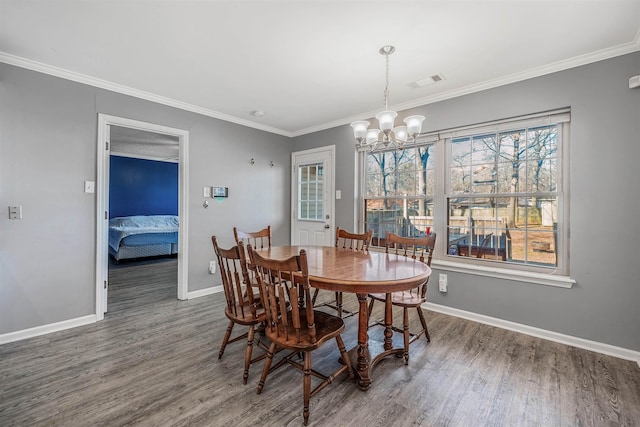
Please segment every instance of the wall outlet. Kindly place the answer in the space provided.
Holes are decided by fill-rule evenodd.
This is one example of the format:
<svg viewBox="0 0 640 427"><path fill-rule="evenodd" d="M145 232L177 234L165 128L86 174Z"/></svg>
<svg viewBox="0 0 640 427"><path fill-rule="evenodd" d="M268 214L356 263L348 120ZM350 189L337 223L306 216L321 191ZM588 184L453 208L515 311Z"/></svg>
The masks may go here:
<svg viewBox="0 0 640 427"><path fill-rule="evenodd" d="M216 271L216 261L210 261L209 268L209 272L210 274L214 274Z"/></svg>
<svg viewBox="0 0 640 427"><path fill-rule="evenodd" d="M447 279L447 275L445 274L440 274L439 277L439 291L442 292L447 292L447 286L448 284Z"/></svg>

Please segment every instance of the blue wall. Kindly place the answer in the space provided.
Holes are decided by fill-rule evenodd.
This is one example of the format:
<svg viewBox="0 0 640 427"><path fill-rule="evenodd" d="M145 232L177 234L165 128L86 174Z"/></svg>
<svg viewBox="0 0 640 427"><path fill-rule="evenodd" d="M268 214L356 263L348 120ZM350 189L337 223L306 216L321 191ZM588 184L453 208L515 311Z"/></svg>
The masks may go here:
<svg viewBox="0 0 640 427"><path fill-rule="evenodd" d="M136 215L178 215L178 164L174 163L125 157L111 155L110 160L109 218Z"/></svg>

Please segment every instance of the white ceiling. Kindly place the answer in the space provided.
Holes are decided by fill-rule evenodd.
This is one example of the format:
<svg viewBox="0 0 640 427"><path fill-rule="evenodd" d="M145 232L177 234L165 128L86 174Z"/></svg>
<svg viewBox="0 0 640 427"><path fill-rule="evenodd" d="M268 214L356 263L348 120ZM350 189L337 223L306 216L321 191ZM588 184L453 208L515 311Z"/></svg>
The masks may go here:
<svg viewBox="0 0 640 427"><path fill-rule="evenodd" d="M384 57L377 52L382 45L393 44L397 50L390 58L390 107L400 110L640 50L640 0L568 1L328 1L324 0L272 1L214 1L0 0L0 61L159 102L287 136L295 136L370 117L382 109L385 70ZM446 80L421 88L411 88L411 82L440 72ZM251 116L254 109L266 112L262 119Z"/></svg>

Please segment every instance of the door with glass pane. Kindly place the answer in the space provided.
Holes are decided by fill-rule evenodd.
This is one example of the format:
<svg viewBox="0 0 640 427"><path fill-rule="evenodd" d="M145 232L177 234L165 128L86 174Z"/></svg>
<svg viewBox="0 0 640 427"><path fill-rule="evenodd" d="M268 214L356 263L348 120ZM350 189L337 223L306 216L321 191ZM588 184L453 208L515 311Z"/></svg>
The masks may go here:
<svg viewBox="0 0 640 427"><path fill-rule="evenodd" d="M333 196L335 187L334 180L334 158L335 146L329 146L316 149L292 153L292 220L291 243L295 245L333 245L333 238L335 231L333 218L334 214Z"/></svg>

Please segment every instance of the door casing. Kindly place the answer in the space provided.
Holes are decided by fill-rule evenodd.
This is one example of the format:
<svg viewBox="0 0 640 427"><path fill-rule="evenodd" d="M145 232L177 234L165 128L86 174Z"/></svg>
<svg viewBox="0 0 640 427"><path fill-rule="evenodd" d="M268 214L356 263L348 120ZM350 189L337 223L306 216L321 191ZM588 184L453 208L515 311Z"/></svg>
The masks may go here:
<svg viewBox="0 0 640 427"><path fill-rule="evenodd" d="M179 149L178 184L178 211L179 219L178 242L178 275L177 298L185 301L188 297L188 193L188 147L189 135L188 131L150 123L104 114L98 114L97 158L96 207L96 304L95 308L97 321L103 320L107 307L108 277L108 219L109 197L109 149L108 144L111 125L131 128L174 136L178 138Z"/></svg>
<svg viewBox="0 0 640 427"><path fill-rule="evenodd" d="M301 244L297 240L297 220L298 214L297 210L298 204L297 174L299 165L313 163L320 160L326 160L326 164L325 179L324 215L328 214L330 218L325 218L322 225L326 224L330 227L325 229L325 240L324 245L333 245L335 232L335 145L321 147L292 153L291 196L292 215L291 218L291 245Z"/></svg>

